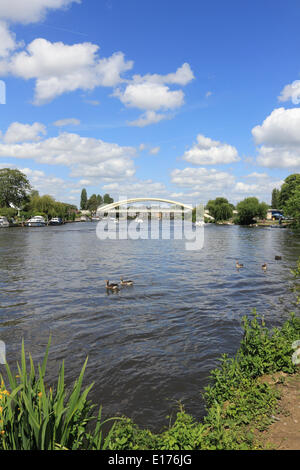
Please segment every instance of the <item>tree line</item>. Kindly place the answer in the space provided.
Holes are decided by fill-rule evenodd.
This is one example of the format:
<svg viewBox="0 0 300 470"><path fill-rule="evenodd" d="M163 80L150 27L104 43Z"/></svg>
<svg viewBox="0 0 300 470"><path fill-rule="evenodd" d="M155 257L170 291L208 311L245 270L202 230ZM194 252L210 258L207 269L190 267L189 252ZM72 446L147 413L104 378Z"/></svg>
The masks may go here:
<svg viewBox="0 0 300 470"><path fill-rule="evenodd" d="M109 194L105 194L103 197L100 195L93 194L88 198L86 189L84 187L81 192L80 207L81 210L87 210L91 212L92 213L97 211L97 208L103 204L109 204L114 202L114 200Z"/></svg>
<svg viewBox="0 0 300 470"><path fill-rule="evenodd" d="M209 200L205 208L216 222L231 220L240 225L248 225L252 224L258 219L265 219L270 206L266 202L261 202L255 197L248 197L238 203L236 207L223 197L218 197L214 200ZM300 227L300 174L292 174L287 177L280 189L274 188L272 192L271 208L282 211L284 215L293 219L293 224Z"/></svg>
<svg viewBox="0 0 300 470"><path fill-rule="evenodd" d="M77 211L77 206L70 204L56 201L53 197L48 195L40 196L38 192L32 188L25 174L16 169L5 168L0 170L0 205L1 215L12 217L17 215L19 208L20 215L25 217L35 215L45 215L49 218L54 217L60 217L67 220L74 219ZM248 197L238 203L236 207L223 197L218 197L214 200L209 200L206 207L210 215L214 218L216 222L229 220L231 219L236 223L243 225L250 225L257 219L265 219L270 206L264 202L260 202L257 197ZM272 192L271 208L283 211L284 215L294 219L294 225L300 226L300 174L296 173L288 176L284 181L280 189L274 188ZM80 206L81 210L89 210L91 213L96 212L97 208L103 204L109 204L115 201L109 194L105 194L104 196L93 194L88 198L86 189L84 187L81 192Z"/></svg>
<svg viewBox="0 0 300 470"><path fill-rule="evenodd" d="M27 177L24 173L17 169L4 168L0 170L0 215L12 218L18 214L24 218L29 218L36 215L42 215L49 219L53 217L59 217L65 220L74 220L78 209L76 205L56 201L52 196L48 195L40 196L38 191L33 189ZM113 199L108 193L103 196L94 194L88 198L86 189L84 188L81 193L81 210L88 210L92 213L95 212L100 205L112 203Z"/></svg>

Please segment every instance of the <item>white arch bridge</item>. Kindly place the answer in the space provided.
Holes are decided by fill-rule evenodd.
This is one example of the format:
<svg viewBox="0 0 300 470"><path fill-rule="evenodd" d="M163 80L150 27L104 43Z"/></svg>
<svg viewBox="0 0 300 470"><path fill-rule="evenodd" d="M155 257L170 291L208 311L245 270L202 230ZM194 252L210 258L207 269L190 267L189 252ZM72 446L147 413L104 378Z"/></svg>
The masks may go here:
<svg viewBox="0 0 300 470"><path fill-rule="evenodd" d="M124 200L120 200L106 205L99 206L97 210L97 214L102 213L108 213L116 210L116 209L120 212L128 212L128 209L126 210L121 209L122 206L128 206L129 204L145 202L160 202L170 204L176 207L174 208L167 208L159 206L151 206L150 208L146 207L139 207L137 206L129 208L129 211L142 212L148 212L152 210L162 212L176 212L181 213L184 209L184 211L188 212L193 210L193 206L183 203L176 201L163 198L156 198L146 197L144 198L132 198Z"/></svg>
<svg viewBox="0 0 300 470"><path fill-rule="evenodd" d="M188 218L192 216L193 209L197 209L197 219L202 218L204 209L202 204L196 207L180 202L164 198L147 197L143 198L133 198L121 200L105 205L99 206L97 210L97 216L102 216L105 214L114 214L118 216L128 215L131 213L140 214L144 213L153 216L160 216L174 214L172 215L180 217L183 215ZM151 206L134 206L128 207L130 204L141 203L144 202L151 202ZM157 202L171 205L169 207L163 206L159 206L152 204Z"/></svg>
<svg viewBox="0 0 300 470"><path fill-rule="evenodd" d="M120 200L104 205L98 207L97 212L97 216L102 216L105 214L110 214L126 216L130 213L141 214L161 215L175 214L180 217L184 214L188 218L192 216L193 209L196 209L197 219L202 219L204 215L204 206L201 204L194 207L185 203L164 198L158 197L141 197L137 198L132 198ZM132 206L128 207L130 204L145 203L150 201L151 206L146 205L140 206ZM169 207L159 205L159 206L153 204L158 203L168 204Z"/></svg>

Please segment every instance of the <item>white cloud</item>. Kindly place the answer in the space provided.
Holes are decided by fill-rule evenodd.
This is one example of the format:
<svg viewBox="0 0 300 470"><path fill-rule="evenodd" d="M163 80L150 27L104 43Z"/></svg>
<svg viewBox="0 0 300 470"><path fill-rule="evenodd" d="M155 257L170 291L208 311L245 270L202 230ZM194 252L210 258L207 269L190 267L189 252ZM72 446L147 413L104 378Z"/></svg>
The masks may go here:
<svg viewBox="0 0 300 470"><path fill-rule="evenodd" d="M10 22L18 22L26 24L30 23L37 22L43 19L48 10L65 8L73 3L81 3L81 0L26 0L26 6L24 0L1 0L0 5L0 18L4 19Z"/></svg>
<svg viewBox="0 0 300 470"><path fill-rule="evenodd" d="M181 90L171 91L170 88L165 85L149 82L145 82L141 83L133 83L126 86L124 93L117 89L113 95L119 97L123 104L127 106L150 111L156 111L160 109L168 110L176 108L183 105L184 99L184 95Z"/></svg>
<svg viewBox="0 0 300 470"><path fill-rule="evenodd" d="M156 147L154 147L149 150L149 153L152 155L157 155L159 153L160 149L160 147L158 146Z"/></svg>
<svg viewBox="0 0 300 470"><path fill-rule="evenodd" d="M200 134L197 137L197 143L193 145L193 147L185 152L182 158L190 163L201 165L226 164L236 162L240 160L236 148L230 145L213 140Z"/></svg>
<svg viewBox="0 0 300 470"><path fill-rule="evenodd" d="M16 42L15 34L9 31L9 29L6 23L2 21L0 21L0 58L5 58L9 56L11 52L21 45Z"/></svg>
<svg viewBox="0 0 300 470"><path fill-rule="evenodd" d="M284 109L286 108L277 108L264 121L262 124L257 126L252 129L252 133L256 144L261 145L258 149L257 163L262 166L273 168L300 168L300 108Z"/></svg>
<svg viewBox="0 0 300 470"><path fill-rule="evenodd" d="M248 184L243 182L237 182L234 187L232 193L235 200L237 196L242 197L247 197L252 196L257 197L263 200L270 200L272 191L275 187L279 189L282 185L284 181L282 180L273 180L268 176L264 179L263 185L261 179L255 183Z"/></svg>
<svg viewBox="0 0 300 470"><path fill-rule="evenodd" d="M128 123L131 126L141 127L145 127L151 124L155 124L165 119L167 119L170 117L167 115L161 114L154 111L147 111L141 115L137 120L132 121Z"/></svg>
<svg viewBox="0 0 300 470"><path fill-rule="evenodd" d="M59 127L70 126L68 125L76 126L80 125L80 120L79 120L75 118L68 118L66 119L58 120L53 123L54 126Z"/></svg>
<svg viewBox="0 0 300 470"><path fill-rule="evenodd" d="M181 107L184 103L184 92L180 89L172 90L169 85L177 85L182 86L186 85L195 78L189 64L185 63L174 72L166 75L154 74L149 74L142 76L138 75L134 75L131 81L128 81L125 87L119 87L114 90L113 96L117 97L127 107L140 109L145 112L137 119L129 123L131 125L141 127L156 123L171 116L161 113L167 111L174 110Z"/></svg>
<svg viewBox="0 0 300 470"><path fill-rule="evenodd" d="M263 124L257 126L252 129L252 133L256 143L258 144L283 145L300 145L300 108L284 109L286 108L277 108L264 120Z"/></svg>
<svg viewBox="0 0 300 470"><path fill-rule="evenodd" d="M296 80L290 84L286 85L282 91L281 92L280 96L278 97L279 101L284 102L291 100L294 104L299 104L300 102L300 80Z"/></svg>
<svg viewBox="0 0 300 470"><path fill-rule="evenodd" d="M222 190L225 188L230 188L235 183L235 179L233 175L227 172L218 171L214 169L198 168L189 168L189 167L182 170L178 169L174 169L171 173L171 179L173 183L181 187L193 187L193 189L201 189L204 191L214 191L214 192Z"/></svg>
<svg viewBox="0 0 300 470"><path fill-rule="evenodd" d="M0 62L0 69L4 73L19 77L25 79L35 79L35 104L42 104L50 101L64 93L74 91L79 89L84 90L92 90L98 86L113 87L117 85L122 81L121 76L122 73L132 68L134 62L126 61L122 52L116 52L111 57L105 58L99 58L98 54L99 46L88 42L69 45L59 42L53 43L45 39L39 38L31 42L26 49L13 55L7 60Z"/></svg>
<svg viewBox="0 0 300 470"><path fill-rule="evenodd" d="M31 125L27 124L23 124L18 122L13 122L9 127L3 137L3 141L7 144L14 144L19 142L36 141L41 140L41 135L46 135L46 127L42 124L37 122Z"/></svg>
<svg viewBox="0 0 300 470"><path fill-rule="evenodd" d="M129 183L114 183L106 184L103 186L103 190L108 192L121 199L128 197L157 197L161 196L166 195L167 191L165 185L160 182L155 182L151 179L147 180L142 180L134 179Z"/></svg>
<svg viewBox="0 0 300 470"><path fill-rule="evenodd" d="M122 147L114 143L108 143L98 139L82 137L78 134L68 133L65 132L56 137L49 138L41 141L35 141L28 142L28 134L22 143L16 143L16 140L8 144L5 140L5 136L2 144L0 141L0 157L7 157L32 159L39 163L54 165L63 165L70 168L72 177L76 177L106 181L113 179L125 179L134 175L135 169L133 159L136 153L136 149L132 147Z"/></svg>
<svg viewBox="0 0 300 470"><path fill-rule="evenodd" d="M195 78L190 66L188 63L184 63L181 67L179 67L175 73L170 73L166 75L152 74L147 74L143 76L137 75L132 76L135 83L149 83L164 84L166 83L171 84L175 84L183 86L186 85Z"/></svg>

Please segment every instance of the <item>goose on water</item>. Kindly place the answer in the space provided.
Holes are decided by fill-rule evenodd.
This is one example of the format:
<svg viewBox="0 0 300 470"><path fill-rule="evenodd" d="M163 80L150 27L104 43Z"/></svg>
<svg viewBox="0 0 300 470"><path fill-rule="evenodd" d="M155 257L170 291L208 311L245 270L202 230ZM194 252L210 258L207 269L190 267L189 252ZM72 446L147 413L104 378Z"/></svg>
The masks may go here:
<svg viewBox="0 0 300 470"><path fill-rule="evenodd" d="M114 283L109 283L109 280L106 280L106 288L109 289L114 290L118 290L119 286L118 288L118 284Z"/></svg>
<svg viewBox="0 0 300 470"><path fill-rule="evenodd" d="M131 280L125 280L122 278L120 278L121 284L122 285L127 286L131 286L133 285L133 281Z"/></svg>

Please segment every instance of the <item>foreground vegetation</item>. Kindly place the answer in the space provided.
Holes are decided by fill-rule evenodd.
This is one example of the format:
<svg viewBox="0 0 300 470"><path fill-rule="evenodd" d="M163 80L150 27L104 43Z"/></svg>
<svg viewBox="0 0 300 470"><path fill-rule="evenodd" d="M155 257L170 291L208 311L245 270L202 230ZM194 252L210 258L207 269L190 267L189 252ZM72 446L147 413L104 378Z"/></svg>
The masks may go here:
<svg viewBox="0 0 300 470"><path fill-rule="evenodd" d="M135 449L165 450L222 449L252 449L261 447L255 433L266 429L271 422L280 398L277 391L270 385L257 380L262 374L270 374L280 371L290 374L295 373L296 369L291 360L292 352L291 343L300 338L300 318L292 314L282 327L270 330L266 326L263 319L253 312L253 318L243 318L244 335L239 350L233 359L224 354L220 360L220 366L211 372L211 383L206 387L204 395L207 407L207 413L202 423L198 422L180 406L175 420L166 430L159 434L137 427L129 418L112 418L110 430L103 438L103 427L108 422L101 420L101 409L94 415L95 406L87 398L92 385L81 390L86 362L72 390L67 392L64 381L64 364L62 364L57 383L47 389L45 379L49 344L42 364L36 370L30 355L28 367L23 344L17 377L6 364L7 386L2 376L0 390L0 449L31 449L52 450L63 449L67 450L100 449L122 450Z"/></svg>

